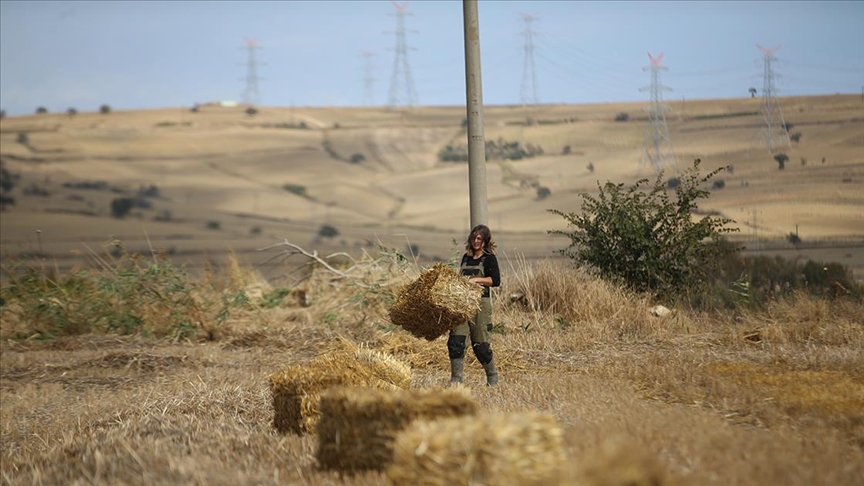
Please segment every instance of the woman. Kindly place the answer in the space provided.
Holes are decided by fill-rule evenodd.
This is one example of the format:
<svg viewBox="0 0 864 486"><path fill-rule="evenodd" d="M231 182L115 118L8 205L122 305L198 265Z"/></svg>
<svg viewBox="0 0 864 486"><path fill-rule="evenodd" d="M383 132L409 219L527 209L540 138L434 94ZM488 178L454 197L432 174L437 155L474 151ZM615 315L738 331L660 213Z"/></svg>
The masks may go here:
<svg viewBox="0 0 864 486"><path fill-rule="evenodd" d="M464 377L463 372L464 358L467 338L470 334L474 354L485 369L488 386L496 386L499 380L489 340L489 330L492 320L492 307L490 293L490 288L500 286L500 273L490 229L484 225L477 225L470 231L466 245L466 251L460 263L460 271L462 275L469 277L469 281L483 287L483 294L480 309L474 318L450 331L447 345L451 366L451 383L461 383Z"/></svg>

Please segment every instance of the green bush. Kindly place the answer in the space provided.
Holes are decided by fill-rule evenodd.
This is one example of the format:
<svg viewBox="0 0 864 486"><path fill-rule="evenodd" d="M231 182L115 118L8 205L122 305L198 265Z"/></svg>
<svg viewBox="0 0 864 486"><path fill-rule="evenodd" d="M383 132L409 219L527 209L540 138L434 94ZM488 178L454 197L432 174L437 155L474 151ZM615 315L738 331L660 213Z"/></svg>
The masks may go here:
<svg viewBox="0 0 864 486"><path fill-rule="evenodd" d="M99 110L101 114L107 114L111 113L111 108L108 104L104 104L100 106L100 110Z"/></svg>
<svg viewBox="0 0 864 486"><path fill-rule="evenodd" d="M682 175L675 190L676 200L671 200L662 181L662 172L657 178L651 191L642 188L649 180L643 179L627 189L623 184L606 183L595 197L583 192L581 212L565 213L554 209L548 210L565 218L573 231L553 230L548 233L568 236L571 245L557 252L566 255L577 264L585 265L598 272L601 277L620 283L635 290L649 292L661 298L666 298L704 291L717 267L727 252L734 251L724 244L723 234L738 230L724 227L733 220L709 216L696 221L691 214L697 209L697 200L709 197L709 192L699 187L724 169L720 167L703 177L699 175L700 160L696 159L693 166Z"/></svg>
<svg viewBox="0 0 864 486"><path fill-rule="evenodd" d="M92 333L131 334L161 338L186 339L203 336L206 328L224 322L233 308L246 306L248 299L242 291L236 295L216 294L210 289L195 285L184 270L170 263L150 260L139 254L125 254L118 245L113 253L119 256L107 256L98 267L75 269L67 275L46 273L39 267L25 261L5 262L2 268L8 278L0 290L4 302L16 304L9 307L8 313L27 325L14 339L51 339L56 337Z"/></svg>

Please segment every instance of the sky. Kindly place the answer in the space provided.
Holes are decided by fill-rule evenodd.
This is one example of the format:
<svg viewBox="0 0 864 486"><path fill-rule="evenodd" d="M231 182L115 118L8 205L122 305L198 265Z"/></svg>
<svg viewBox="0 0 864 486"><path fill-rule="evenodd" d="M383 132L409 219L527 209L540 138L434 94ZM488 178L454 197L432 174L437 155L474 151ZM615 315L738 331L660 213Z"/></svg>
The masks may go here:
<svg viewBox="0 0 864 486"><path fill-rule="evenodd" d="M395 69L397 12L393 2L364 0L270 1L4 1L0 1L0 107L9 115L31 114L41 105L52 111L95 111L104 103L117 110L183 107L220 100L244 101L249 55L245 39L256 41L258 105L280 107L389 105L393 88L397 105L406 104L408 86L413 86L418 106L465 105L465 81L462 0L414 0L404 4L408 69ZM758 45L775 50L772 66L776 96L864 93L864 1L558 1L479 0L483 102L487 105L550 103L585 104L650 101L650 56L663 55L660 76L664 100L748 97L750 86L763 93L765 62ZM523 14L534 16L529 36ZM367 70L363 51L373 51ZM524 48L530 38L534 50Z"/></svg>

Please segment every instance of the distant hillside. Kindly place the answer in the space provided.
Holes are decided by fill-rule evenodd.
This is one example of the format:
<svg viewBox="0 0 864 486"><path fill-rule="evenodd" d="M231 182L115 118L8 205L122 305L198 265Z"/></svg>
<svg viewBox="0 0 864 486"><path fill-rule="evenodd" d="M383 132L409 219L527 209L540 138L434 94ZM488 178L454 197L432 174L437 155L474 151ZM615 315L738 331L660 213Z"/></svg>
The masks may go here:
<svg viewBox="0 0 864 486"><path fill-rule="evenodd" d="M256 116L247 115L245 107L201 106L194 113L187 108L7 117L0 122L0 160L11 184L2 216L2 244L4 253L41 252L64 258L117 238L129 245L149 245L179 254L214 255L230 250L261 256L256 250L282 238L312 247L336 250L366 248L377 239L390 246L413 247L427 257L446 258L469 228L469 208L464 107L423 107L407 111L391 111L381 108L290 108L258 107ZM678 168L683 170L699 157L705 170L730 165L701 211L720 213L737 221L741 239L749 248L793 252L815 244L843 263L864 270L864 107L858 94L779 99L793 142L772 154L757 142L764 125L759 98L670 102L666 120ZM490 106L485 109L489 222L507 252L543 257L567 243L546 234L547 230L563 228L564 221L546 210L578 211L581 192L591 192L606 181L629 183L654 176L653 167L642 162L649 125L642 104L600 104L596 105ZM127 198L128 214L123 218L112 217L112 202ZM803 246L792 247L785 239L797 231ZM774 157L779 152L787 155L783 171ZM672 166L663 178L676 176Z"/></svg>

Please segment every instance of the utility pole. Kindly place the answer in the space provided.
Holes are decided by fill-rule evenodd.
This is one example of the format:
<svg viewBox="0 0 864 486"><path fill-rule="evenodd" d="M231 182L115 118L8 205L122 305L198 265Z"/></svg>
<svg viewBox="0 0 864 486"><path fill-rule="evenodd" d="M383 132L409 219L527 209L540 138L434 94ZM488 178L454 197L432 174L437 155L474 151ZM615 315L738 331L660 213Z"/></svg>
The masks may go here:
<svg viewBox="0 0 864 486"><path fill-rule="evenodd" d="M248 58L245 66L247 67L246 86L242 96L243 102L248 105L258 105L260 102L260 98L258 86L258 80L264 79L257 76L257 65L267 65L257 61L255 51L261 49L256 40L244 37L245 47L241 48L248 50Z"/></svg>
<svg viewBox="0 0 864 486"><path fill-rule="evenodd" d="M482 89L478 0L463 0L463 18L466 72L466 107L468 123L467 129L469 158L469 191L471 224L472 228L479 224L487 224L487 194L485 148Z"/></svg>
<svg viewBox="0 0 864 486"><path fill-rule="evenodd" d="M769 153L773 153L778 144L791 148L791 143L779 103L776 99L776 90L774 80L776 75L773 69L773 62L777 60L775 53L781 46L770 49L765 48L757 44L757 46L763 54L763 103L762 110L765 126L761 133L761 141L767 149ZM779 140L774 139L779 136Z"/></svg>
<svg viewBox="0 0 864 486"><path fill-rule="evenodd" d="M407 55L408 48L406 41L405 17L413 14L407 13L407 0L400 4L392 0L395 11L395 15L397 20L395 54L388 99L389 108L393 109L401 105L411 107L418 103ZM412 34L418 31L411 30Z"/></svg>
<svg viewBox="0 0 864 486"><path fill-rule="evenodd" d="M651 105L643 110L648 112L650 124L648 135L650 146L646 148L643 158L643 162L647 160L652 166L657 175L668 167L672 167L678 174L678 169L666 120L665 113L669 108L662 103L662 91L671 91L671 88L662 85L660 81L660 71L666 71L666 67L661 65L663 54L659 54L655 59L649 52L650 65L642 69L651 72L651 86L640 88L640 91L650 90Z"/></svg>
<svg viewBox="0 0 864 486"><path fill-rule="evenodd" d="M372 62L372 58L376 55L374 51L366 50L360 50L361 54L364 58L364 94L363 105L370 106L374 105L374 84L377 79L372 75L375 68Z"/></svg>

